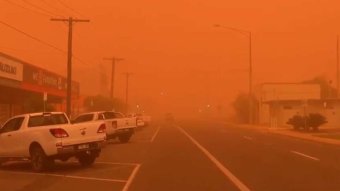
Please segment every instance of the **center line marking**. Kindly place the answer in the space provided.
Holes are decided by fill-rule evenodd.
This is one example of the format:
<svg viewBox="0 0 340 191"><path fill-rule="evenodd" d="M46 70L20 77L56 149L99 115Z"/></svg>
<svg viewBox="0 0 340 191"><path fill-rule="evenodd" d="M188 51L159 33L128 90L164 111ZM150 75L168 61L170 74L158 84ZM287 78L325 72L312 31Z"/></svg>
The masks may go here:
<svg viewBox="0 0 340 191"><path fill-rule="evenodd" d="M160 126L159 126L155 133L152 137L150 141L151 142L153 142L158 134L159 130L160 130Z"/></svg>
<svg viewBox="0 0 340 191"><path fill-rule="evenodd" d="M253 140L253 138L248 136L243 136L243 138L249 140Z"/></svg>
<svg viewBox="0 0 340 191"><path fill-rule="evenodd" d="M311 159L316 161L320 161L320 159L318 159L318 158L307 155L300 152L294 151L290 151L293 153L297 155L302 156L306 158Z"/></svg>
<svg viewBox="0 0 340 191"><path fill-rule="evenodd" d="M224 167L222 163L217 160L209 151L202 146L192 137L188 134L185 130L178 126L176 126L180 131L190 139L193 143L195 145L211 160L226 177L241 191L250 191L250 189L243 183L225 167Z"/></svg>

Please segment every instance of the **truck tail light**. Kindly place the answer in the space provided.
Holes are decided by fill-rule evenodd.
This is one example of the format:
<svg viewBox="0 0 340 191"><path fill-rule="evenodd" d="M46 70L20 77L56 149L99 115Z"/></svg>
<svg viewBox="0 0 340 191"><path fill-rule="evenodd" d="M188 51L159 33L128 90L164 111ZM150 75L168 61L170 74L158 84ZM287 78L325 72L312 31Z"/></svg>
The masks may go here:
<svg viewBox="0 0 340 191"><path fill-rule="evenodd" d="M97 133L106 133L106 125L105 124L101 124L97 131Z"/></svg>
<svg viewBox="0 0 340 191"><path fill-rule="evenodd" d="M58 138L62 138L69 137L68 133L63 129L59 128L55 129L50 129L50 133L55 137Z"/></svg>

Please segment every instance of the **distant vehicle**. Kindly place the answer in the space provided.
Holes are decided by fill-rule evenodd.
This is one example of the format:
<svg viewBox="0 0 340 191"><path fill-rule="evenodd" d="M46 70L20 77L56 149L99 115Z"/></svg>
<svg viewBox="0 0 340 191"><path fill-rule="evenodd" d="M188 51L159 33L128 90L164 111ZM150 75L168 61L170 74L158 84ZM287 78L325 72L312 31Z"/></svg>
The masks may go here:
<svg viewBox="0 0 340 191"><path fill-rule="evenodd" d="M132 117L136 117L137 121L137 126L140 127L146 126L150 124L151 120L151 116L149 116L139 113L132 113L128 115L128 116Z"/></svg>
<svg viewBox="0 0 340 191"><path fill-rule="evenodd" d="M137 114L137 117L143 120L146 126L150 124L151 122L151 116L150 116L143 114Z"/></svg>
<svg viewBox="0 0 340 191"><path fill-rule="evenodd" d="M106 128L105 124L100 122L91 124L71 124L65 113L59 112L53 112L49 113L34 113L15 116L7 121L0 129L0 164L10 160L15 160L28 159L31 161L33 170L39 172L51 167L56 159L66 161L72 157L76 157L83 166L88 166L94 163L95 159L100 155L101 149L106 138L105 132Z"/></svg>
<svg viewBox="0 0 340 191"><path fill-rule="evenodd" d="M105 123L107 128L106 131L107 139L113 139L118 138L120 142L125 143L129 141L131 137L134 133L135 128L137 125L137 118L135 117L125 117L122 113L110 111L97 111L99 112L95 112L85 113L78 116L71 122L74 123L91 123L99 121L101 121Z"/></svg>
<svg viewBox="0 0 340 191"><path fill-rule="evenodd" d="M166 113L165 116L165 121L168 122L174 122L175 120L175 119L172 113Z"/></svg>

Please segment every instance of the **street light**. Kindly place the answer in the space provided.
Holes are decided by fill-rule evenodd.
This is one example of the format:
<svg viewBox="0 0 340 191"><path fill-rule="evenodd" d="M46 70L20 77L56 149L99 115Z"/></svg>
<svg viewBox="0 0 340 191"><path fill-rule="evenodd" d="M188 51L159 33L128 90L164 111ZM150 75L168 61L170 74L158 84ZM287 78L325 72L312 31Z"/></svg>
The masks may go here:
<svg viewBox="0 0 340 191"><path fill-rule="evenodd" d="M248 107L249 112L248 114L249 120L249 124L253 124L253 109L252 92L252 54L252 35L251 31L244 30L236 28L215 24L214 27L223 28L236 32L237 32L249 38L249 90L248 94L249 98L249 109Z"/></svg>

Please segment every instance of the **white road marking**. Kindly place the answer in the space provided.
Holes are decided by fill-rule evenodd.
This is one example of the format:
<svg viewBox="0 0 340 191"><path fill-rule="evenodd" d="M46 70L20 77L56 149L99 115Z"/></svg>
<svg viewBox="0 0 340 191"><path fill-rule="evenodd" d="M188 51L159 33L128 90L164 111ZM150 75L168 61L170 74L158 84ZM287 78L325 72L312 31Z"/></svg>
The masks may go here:
<svg viewBox="0 0 340 191"><path fill-rule="evenodd" d="M100 178L88 177L79 176L65 175L54 174L40 173L22 172L16 172L4 171L0 171L1 172L9 173L13 174L30 175L48 176L56 177L69 178L76 179L87 180L98 181L111 182L126 183L127 181L128 180L111 179Z"/></svg>
<svg viewBox="0 0 340 191"><path fill-rule="evenodd" d="M243 136L243 138L249 140L253 140L253 138L248 136Z"/></svg>
<svg viewBox="0 0 340 191"><path fill-rule="evenodd" d="M290 151L293 153L297 155L302 156L306 158L311 159L316 161L320 161L320 159L318 159L318 158L307 155L300 152L294 151Z"/></svg>
<svg viewBox="0 0 340 191"><path fill-rule="evenodd" d="M130 176L127 181L122 191L128 191L128 190L131 185L141 166L141 164L138 164L135 168Z"/></svg>
<svg viewBox="0 0 340 191"><path fill-rule="evenodd" d="M160 130L160 126L159 126L155 133L152 137L150 141L151 142L153 142L158 134L159 130Z"/></svg>
<svg viewBox="0 0 340 191"><path fill-rule="evenodd" d="M141 164L137 163L119 163L111 162L99 161L95 163L97 164L101 164L116 165L131 166L136 166Z"/></svg>
<svg viewBox="0 0 340 191"><path fill-rule="evenodd" d="M135 163L124 163L104 162L96 162L96 164L103 164L114 165L131 166L135 166L134 170L133 171L128 180L114 179L99 178L93 177L74 176L70 175L54 174L44 173L24 172L20 172L6 171L0 170L0 173L8 173L22 175L28 175L47 176L58 177L75 179L86 180L98 181L109 182L124 183L126 184L124 188L125 188L127 184L131 184L132 180L137 172L141 164ZM73 161L69 161L72 163L77 163L79 162Z"/></svg>
<svg viewBox="0 0 340 191"><path fill-rule="evenodd" d="M178 126L176 126L180 131L190 139L193 143L195 145L211 160L226 177L232 182L233 182L236 187L241 191L250 191L250 189L243 183L225 167L224 167L222 163L217 160L209 151L202 146L192 137L188 134L185 130Z"/></svg>

